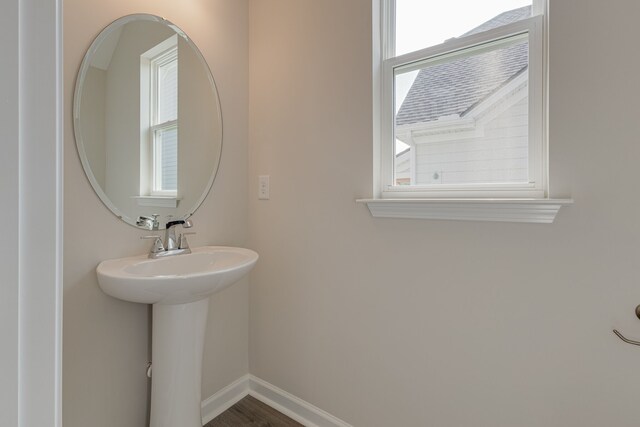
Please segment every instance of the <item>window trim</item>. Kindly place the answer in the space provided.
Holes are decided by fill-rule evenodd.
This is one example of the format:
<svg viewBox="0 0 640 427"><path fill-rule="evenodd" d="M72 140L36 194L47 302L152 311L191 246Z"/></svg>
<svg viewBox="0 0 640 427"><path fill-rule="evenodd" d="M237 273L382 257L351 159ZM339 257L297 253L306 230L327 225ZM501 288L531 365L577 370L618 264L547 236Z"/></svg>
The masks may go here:
<svg viewBox="0 0 640 427"><path fill-rule="evenodd" d="M540 199L548 197L548 153L546 133L546 103L545 19L544 0L534 0L532 7L532 17L480 33L447 41L441 44L398 56L393 56L395 48L395 0L381 0L380 31L380 92L377 97L380 103L380 135L378 140L380 165L377 180L380 186L376 189L377 197L385 199L439 198L531 198ZM394 135L394 70L410 64L451 53L481 46L510 38L519 34L529 34L529 166L531 183L469 184L406 187L393 185L395 152Z"/></svg>
<svg viewBox="0 0 640 427"><path fill-rule="evenodd" d="M574 204L572 199L521 199L517 198L501 199L452 199L448 198L428 199L404 198L406 199L357 199L357 203L366 204L372 216L378 218L454 220L527 223L548 224L553 223L561 207Z"/></svg>
<svg viewBox="0 0 640 427"><path fill-rule="evenodd" d="M366 204L372 216L378 218L411 219L427 219L532 223L553 223L561 207L574 204L572 198L551 198L549 193L548 168L548 61L548 34L545 30L548 26L548 0L533 0L532 15L541 15L543 28L541 40L542 94L542 131L545 166L543 171L545 194L542 198L512 198L506 188L501 194L502 197L488 196L476 191L473 198L432 198L420 197L415 193L404 194L397 193L383 197L383 181L382 166L384 153L382 137L383 122L383 61L392 56L395 45L394 40L390 39L388 29L393 29L395 35L395 0L372 0L373 5L372 16L372 60L373 106L372 110L373 132L373 198L366 198L355 200L360 204Z"/></svg>

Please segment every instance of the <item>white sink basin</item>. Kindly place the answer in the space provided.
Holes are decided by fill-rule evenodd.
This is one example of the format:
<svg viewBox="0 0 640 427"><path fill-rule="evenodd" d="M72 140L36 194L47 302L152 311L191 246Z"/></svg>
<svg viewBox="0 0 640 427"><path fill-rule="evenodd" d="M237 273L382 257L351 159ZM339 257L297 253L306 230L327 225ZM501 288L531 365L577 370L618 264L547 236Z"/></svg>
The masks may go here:
<svg viewBox="0 0 640 427"><path fill-rule="evenodd" d="M150 304L181 304L198 301L233 284L251 269L258 259L258 253L248 249L231 247L210 246L193 249L191 254L176 255L164 258L150 259L145 255L110 260L100 263L97 269L98 280L101 288L106 294L126 301Z"/></svg>

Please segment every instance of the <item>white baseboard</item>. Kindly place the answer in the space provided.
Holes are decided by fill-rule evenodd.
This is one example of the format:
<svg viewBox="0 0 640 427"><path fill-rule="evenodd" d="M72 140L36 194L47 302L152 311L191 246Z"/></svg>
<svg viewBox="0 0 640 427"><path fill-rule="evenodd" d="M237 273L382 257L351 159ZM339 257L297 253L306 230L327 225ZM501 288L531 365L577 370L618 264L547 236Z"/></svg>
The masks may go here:
<svg viewBox="0 0 640 427"><path fill-rule="evenodd" d="M248 374L235 381L204 401L202 405L203 425L212 420L244 397L250 395L307 427L352 427L352 426L317 407L255 376Z"/></svg>
<svg viewBox="0 0 640 427"><path fill-rule="evenodd" d="M257 377L250 375L250 381L249 394L259 400L307 427L352 427L351 425L343 421L305 401Z"/></svg>
<svg viewBox="0 0 640 427"><path fill-rule="evenodd" d="M240 400L249 394L249 374L247 374L222 389L202 402L202 409L201 409L203 425L209 422L232 406Z"/></svg>

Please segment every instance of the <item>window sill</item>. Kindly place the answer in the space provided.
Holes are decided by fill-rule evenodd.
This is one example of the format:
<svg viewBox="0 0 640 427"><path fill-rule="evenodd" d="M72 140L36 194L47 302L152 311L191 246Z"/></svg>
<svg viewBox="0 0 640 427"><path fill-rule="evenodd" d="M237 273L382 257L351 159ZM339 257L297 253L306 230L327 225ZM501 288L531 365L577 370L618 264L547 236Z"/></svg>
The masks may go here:
<svg viewBox="0 0 640 427"><path fill-rule="evenodd" d="M561 207L573 204L573 199L357 199L356 203L363 203L367 205L373 217L382 218L433 219L479 221L513 222L530 223L552 223Z"/></svg>
<svg viewBox="0 0 640 427"><path fill-rule="evenodd" d="M139 206L152 207L158 207L175 208L178 206L180 199L175 197L167 196L135 196L134 199L136 199Z"/></svg>

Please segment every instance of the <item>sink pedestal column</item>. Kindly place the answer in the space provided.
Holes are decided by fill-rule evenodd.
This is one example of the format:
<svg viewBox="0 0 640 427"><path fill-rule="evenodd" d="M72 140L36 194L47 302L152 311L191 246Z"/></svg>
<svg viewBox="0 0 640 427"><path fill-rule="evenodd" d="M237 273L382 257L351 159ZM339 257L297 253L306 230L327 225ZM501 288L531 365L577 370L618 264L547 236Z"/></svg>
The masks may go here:
<svg viewBox="0 0 640 427"><path fill-rule="evenodd" d="M203 348L209 301L209 297L192 303L169 305L153 304L152 356L152 383L150 427L202 427L201 408L201 379Z"/></svg>

